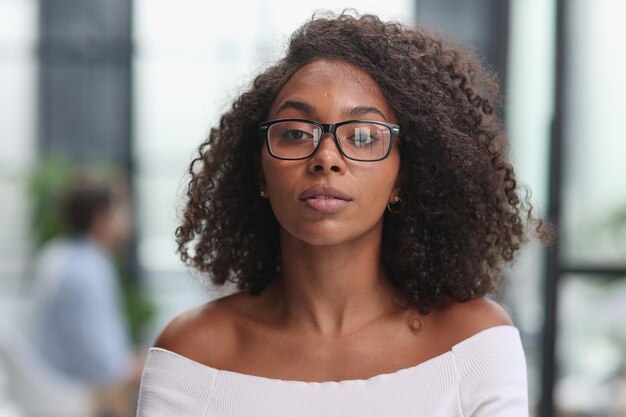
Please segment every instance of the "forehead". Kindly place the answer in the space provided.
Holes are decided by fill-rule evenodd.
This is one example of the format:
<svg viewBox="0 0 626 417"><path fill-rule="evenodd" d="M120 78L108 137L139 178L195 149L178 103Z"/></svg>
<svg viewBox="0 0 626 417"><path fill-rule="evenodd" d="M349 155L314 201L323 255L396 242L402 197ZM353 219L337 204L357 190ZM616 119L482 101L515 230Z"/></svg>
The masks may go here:
<svg viewBox="0 0 626 417"><path fill-rule="evenodd" d="M285 84L279 91L270 108L270 115L274 116L277 109L286 101L293 100L309 103L318 108L321 103L323 108L327 110L331 107L336 106L343 108L362 106L372 106L380 109L390 118L394 118L393 113L379 86L366 72L355 66L343 61L322 59L318 59L300 68Z"/></svg>

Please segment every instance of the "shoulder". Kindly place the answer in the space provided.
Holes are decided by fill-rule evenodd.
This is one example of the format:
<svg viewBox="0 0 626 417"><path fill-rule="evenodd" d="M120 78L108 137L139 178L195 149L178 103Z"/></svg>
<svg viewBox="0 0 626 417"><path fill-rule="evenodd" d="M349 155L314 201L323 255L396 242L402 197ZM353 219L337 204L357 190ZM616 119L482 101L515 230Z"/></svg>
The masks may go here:
<svg viewBox="0 0 626 417"><path fill-rule="evenodd" d="M238 314L237 304L244 294L239 293L212 301L206 304L189 310L172 319L165 327L155 341L154 347L170 351L200 363L212 366L221 362L232 353L236 347L237 335Z"/></svg>
<svg viewBox="0 0 626 417"><path fill-rule="evenodd" d="M504 308L494 301L487 298L482 297L475 299L456 303L449 307L449 311L451 318L457 319L462 318L466 322L472 322L476 328L482 330L486 328L502 325L512 325L512 321Z"/></svg>
<svg viewBox="0 0 626 417"><path fill-rule="evenodd" d="M434 320L438 328L444 329L444 335L449 346L453 346L482 332L488 329L500 326L513 326L512 321L505 309L495 302L486 298L480 298L462 302L456 302L441 310L434 312Z"/></svg>
<svg viewBox="0 0 626 417"><path fill-rule="evenodd" d="M460 374L459 388L462 405L466 415L474 415L481 412L487 415L528 416L527 382L525 357L518 330L514 328L506 311L495 302L485 299L479 299L455 305L449 313L448 319L456 334L453 338L456 342L451 350Z"/></svg>

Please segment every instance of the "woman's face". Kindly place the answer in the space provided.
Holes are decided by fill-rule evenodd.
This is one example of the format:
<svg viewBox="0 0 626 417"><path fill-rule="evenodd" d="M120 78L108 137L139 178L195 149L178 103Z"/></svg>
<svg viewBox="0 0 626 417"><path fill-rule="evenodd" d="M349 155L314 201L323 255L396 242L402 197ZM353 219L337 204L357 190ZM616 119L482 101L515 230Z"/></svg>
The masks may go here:
<svg viewBox="0 0 626 417"><path fill-rule="evenodd" d="M383 215L387 204L398 194L397 181L400 164L398 145L395 140L390 154L386 159L374 162L365 162L350 160L341 154L332 135L328 133L322 137L318 149L311 157L301 160L280 160L271 156L264 144L261 159L263 181L261 187L268 197L283 232L312 245L334 245L367 236L380 239ZM334 124L345 120L360 119L397 123L395 115L376 83L367 73L345 62L319 59L299 69L280 90L269 111L269 120L292 118L308 119L326 124Z"/></svg>

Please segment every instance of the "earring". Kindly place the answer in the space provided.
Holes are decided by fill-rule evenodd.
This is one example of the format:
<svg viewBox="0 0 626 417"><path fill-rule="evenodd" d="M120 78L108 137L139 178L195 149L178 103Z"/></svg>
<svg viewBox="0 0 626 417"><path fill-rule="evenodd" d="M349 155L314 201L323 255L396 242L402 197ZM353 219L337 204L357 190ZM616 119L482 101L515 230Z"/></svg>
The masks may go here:
<svg viewBox="0 0 626 417"><path fill-rule="evenodd" d="M260 190L260 192L259 193L262 198L266 198L267 196L265 192L266 191Z"/></svg>
<svg viewBox="0 0 626 417"><path fill-rule="evenodd" d="M394 196L394 203L392 206L389 202L387 205L387 208L389 212L395 214L401 212L404 207L404 203L402 199L398 196Z"/></svg>

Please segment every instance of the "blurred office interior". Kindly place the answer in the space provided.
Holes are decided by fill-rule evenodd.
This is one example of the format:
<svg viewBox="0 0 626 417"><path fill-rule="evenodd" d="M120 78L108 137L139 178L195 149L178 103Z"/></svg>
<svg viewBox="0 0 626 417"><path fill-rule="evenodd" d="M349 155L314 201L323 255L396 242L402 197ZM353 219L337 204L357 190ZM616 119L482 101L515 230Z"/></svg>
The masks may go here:
<svg viewBox="0 0 626 417"><path fill-rule="evenodd" d="M286 0L233 0L229 2L140 0L0 0L0 321L0 416L28 416L28 411L15 396L11 366L2 362L2 350L11 350L6 322L20 330L31 308L28 292L32 261L37 249L35 206L43 203L33 186L33 177L59 175L69 165L114 164L132 178L135 225L134 243L128 254L128 282L150 302L152 312L135 331L136 342L148 347L156 333L172 316L224 292L206 293L175 255L174 229L185 188L186 170L200 143L236 95L246 87L254 75L281 55L289 34L318 10L342 11L343 6L404 23L429 25L475 50L500 77L504 99L499 108L511 137L511 157L520 181L530 186L534 208L558 226L558 243L550 250L530 243L510 271L501 299L522 333L528 362L531 408L533 416L626 416L626 134L624 130L626 86L626 2L619 0L426 0L348 1L310 0L304 4Z"/></svg>

